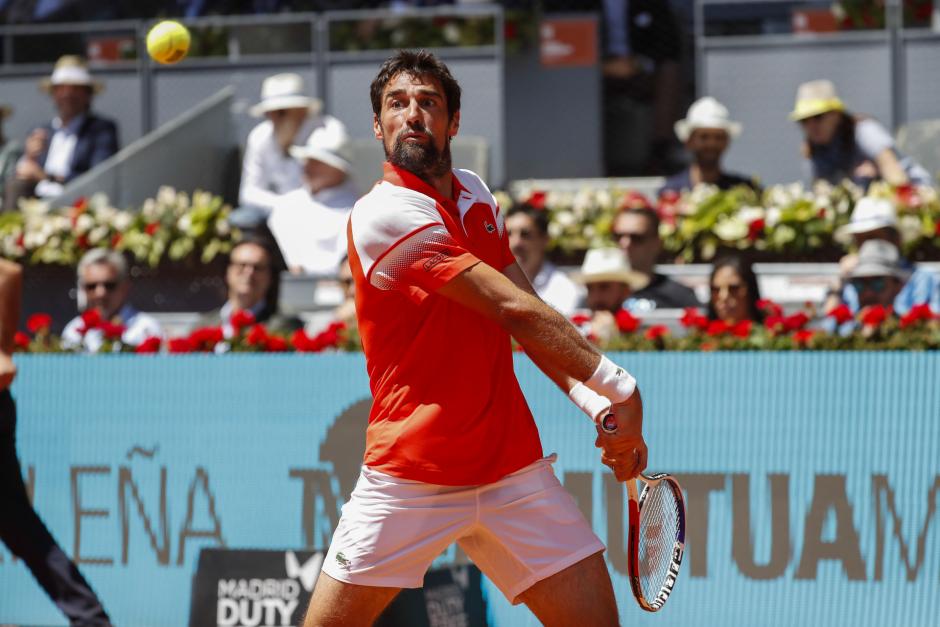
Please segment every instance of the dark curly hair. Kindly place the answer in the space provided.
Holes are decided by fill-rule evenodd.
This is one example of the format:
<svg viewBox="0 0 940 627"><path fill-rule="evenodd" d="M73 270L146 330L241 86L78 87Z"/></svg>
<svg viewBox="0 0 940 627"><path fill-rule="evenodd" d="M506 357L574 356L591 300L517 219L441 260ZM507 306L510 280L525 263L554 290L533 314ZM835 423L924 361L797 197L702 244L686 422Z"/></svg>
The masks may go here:
<svg viewBox="0 0 940 627"><path fill-rule="evenodd" d="M416 51L400 50L382 64L377 75L370 85L370 95L374 114L378 117L381 112L382 98L385 87L395 77L403 72L413 77L430 77L436 79L441 84L445 95L449 118L453 118L454 114L460 109L461 88L447 66L428 51L422 50Z"/></svg>

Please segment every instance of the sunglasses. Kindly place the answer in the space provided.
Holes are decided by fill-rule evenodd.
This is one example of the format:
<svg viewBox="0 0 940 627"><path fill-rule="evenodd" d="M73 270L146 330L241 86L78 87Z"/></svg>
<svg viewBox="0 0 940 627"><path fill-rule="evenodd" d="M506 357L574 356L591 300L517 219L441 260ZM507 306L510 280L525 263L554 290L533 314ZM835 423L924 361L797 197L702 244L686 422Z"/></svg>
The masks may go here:
<svg viewBox="0 0 940 627"><path fill-rule="evenodd" d="M649 233L639 233L624 231L613 231L612 234L614 241L618 241L629 238L632 243L641 244L650 239L652 235Z"/></svg>
<svg viewBox="0 0 940 627"><path fill-rule="evenodd" d="M101 281L99 282L86 282L82 284L82 288L86 291L93 292L99 287L103 287L107 292L111 292L115 290L118 285L118 281Z"/></svg>
<svg viewBox="0 0 940 627"><path fill-rule="evenodd" d="M256 272L265 272L269 270L270 266L266 264L257 264L244 262L230 261L230 266L239 272L243 272L250 268Z"/></svg>
<svg viewBox="0 0 940 627"><path fill-rule="evenodd" d="M738 293L746 289L746 285L742 283L738 283L736 284L732 284L725 286L720 287L716 286L711 286L710 291L713 296L720 295L722 287L726 288L729 293Z"/></svg>
<svg viewBox="0 0 940 627"><path fill-rule="evenodd" d="M852 285L859 294L867 290L878 292L882 292L886 288L888 279L885 277L873 277L869 278L865 278L853 279L851 282Z"/></svg>

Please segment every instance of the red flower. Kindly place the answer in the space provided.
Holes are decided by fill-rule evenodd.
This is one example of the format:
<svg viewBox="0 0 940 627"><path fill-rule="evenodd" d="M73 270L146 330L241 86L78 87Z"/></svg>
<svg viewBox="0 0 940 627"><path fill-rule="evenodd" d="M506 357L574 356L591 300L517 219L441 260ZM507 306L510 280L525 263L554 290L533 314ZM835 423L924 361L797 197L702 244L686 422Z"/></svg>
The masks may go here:
<svg viewBox="0 0 940 627"><path fill-rule="evenodd" d="M667 326L663 325L653 325L647 329L644 335L646 339L655 341L669 334L669 330Z"/></svg>
<svg viewBox="0 0 940 627"><path fill-rule="evenodd" d="M143 354L159 353L162 343L161 338L153 336L146 339L135 347L135 353Z"/></svg>
<svg viewBox="0 0 940 627"><path fill-rule="evenodd" d="M756 304L757 308L769 316L783 316L783 308L773 300L764 298L765 299L759 299Z"/></svg>
<svg viewBox="0 0 940 627"><path fill-rule="evenodd" d="M716 350L717 346L714 342L707 341L702 343L700 347L700 351L708 352Z"/></svg>
<svg viewBox="0 0 940 627"><path fill-rule="evenodd" d="M760 218L753 221L748 225L748 240L754 241L760 238L764 231L766 224L764 219Z"/></svg>
<svg viewBox="0 0 940 627"><path fill-rule="evenodd" d="M708 336L715 337L726 334L730 328L727 322L720 320L712 320L708 322L705 332Z"/></svg>
<svg viewBox="0 0 940 627"><path fill-rule="evenodd" d="M805 312L799 311L789 316L788 316L783 319L783 324L786 331L795 331L804 327L811 320Z"/></svg>
<svg viewBox="0 0 940 627"><path fill-rule="evenodd" d="M310 352L310 339L302 329L298 329L291 336L290 342L294 349L299 352Z"/></svg>
<svg viewBox="0 0 940 627"><path fill-rule="evenodd" d="M750 336L753 324L751 320L741 320L732 326L730 330L731 334L739 338L746 338Z"/></svg>
<svg viewBox="0 0 940 627"><path fill-rule="evenodd" d="M709 322L706 316L702 315L697 308L694 307L684 308L684 313L680 320L680 324L685 327L691 329L705 330L708 326Z"/></svg>
<svg viewBox="0 0 940 627"><path fill-rule="evenodd" d="M901 318L900 323L900 328L906 328L921 321L928 322L936 317L928 304L924 303L913 306L910 311Z"/></svg>
<svg viewBox="0 0 940 627"><path fill-rule="evenodd" d="M80 334L84 336L89 331L100 327L103 323L99 310L92 308L84 311L81 315L82 325L78 330Z"/></svg>
<svg viewBox="0 0 940 627"><path fill-rule="evenodd" d="M113 323L109 321L103 321L99 326L105 338L109 340L116 341L121 339L126 328L124 325Z"/></svg>
<svg viewBox="0 0 940 627"><path fill-rule="evenodd" d="M640 324L640 320L635 317L628 311L624 309L620 309L615 315L615 322L620 332L625 333L632 333L636 331Z"/></svg>
<svg viewBox="0 0 940 627"><path fill-rule="evenodd" d="M147 235L152 236L156 233L160 226L158 222L154 222L146 225L144 231Z"/></svg>
<svg viewBox="0 0 940 627"><path fill-rule="evenodd" d="M883 323L887 318L888 312L882 305L875 305L864 308L861 313L861 321L866 326L876 327Z"/></svg>
<svg viewBox="0 0 940 627"><path fill-rule="evenodd" d="M232 314L229 321L236 334L240 334L243 329L252 325L255 323L255 317L252 312L245 310L239 310Z"/></svg>
<svg viewBox="0 0 940 627"><path fill-rule="evenodd" d="M844 304L839 305L834 307L827 312L826 316L834 319L837 325L841 325L853 319L853 315L848 306Z"/></svg>
<svg viewBox="0 0 940 627"><path fill-rule="evenodd" d="M246 341L250 346L263 347L266 345L268 337L265 327L261 324L255 324L250 327L246 337Z"/></svg>
<svg viewBox="0 0 940 627"><path fill-rule="evenodd" d="M79 235L76 239L76 243L79 248L83 250L89 248L90 245L87 236L83 234L84 235Z"/></svg>
<svg viewBox="0 0 940 627"><path fill-rule="evenodd" d="M814 331L805 329L800 329L793 333L792 337L794 344L801 347L806 346L813 337L814 337L815 333Z"/></svg>
<svg viewBox="0 0 940 627"><path fill-rule="evenodd" d="M218 327L204 327L193 330L190 334L188 338L190 344L195 350L205 352L211 352L219 342L223 342L224 336L222 328Z"/></svg>
<svg viewBox="0 0 940 627"><path fill-rule="evenodd" d="M83 196L79 196L73 203L72 208L76 209L78 214L87 209L88 203L87 198Z"/></svg>
<svg viewBox="0 0 940 627"><path fill-rule="evenodd" d="M110 244L111 248L116 248L118 246L122 239L122 235L119 233L115 233L112 237L111 242Z"/></svg>
<svg viewBox="0 0 940 627"><path fill-rule="evenodd" d="M194 351L194 348L188 338L173 338L168 341L167 345L169 353L178 354L190 353Z"/></svg>
<svg viewBox="0 0 940 627"><path fill-rule="evenodd" d="M907 207L917 207L923 204L915 186L910 184L904 184L896 188L897 197L901 204Z"/></svg>
<svg viewBox="0 0 940 627"><path fill-rule="evenodd" d="M764 320L764 326L773 333L778 333L785 330L786 326L784 317L780 315L767 315Z"/></svg>
<svg viewBox="0 0 940 627"><path fill-rule="evenodd" d="M278 336L269 336L264 349L269 352L285 352L288 348L288 344L286 340Z"/></svg>
<svg viewBox="0 0 940 627"><path fill-rule="evenodd" d="M29 317L26 324L28 330L35 335L39 333L46 333L49 331L52 321L51 315L44 313L36 313Z"/></svg>
<svg viewBox="0 0 940 627"><path fill-rule="evenodd" d="M24 350L28 349L30 343L30 339L28 335L20 331L16 331L14 335L14 344L15 348L20 350Z"/></svg>
<svg viewBox="0 0 940 627"><path fill-rule="evenodd" d="M543 210L545 209L547 196L546 192L542 191L534 191L530 196L527 202L529 205L536 209Z"/></svg>
<svg viewBox="0 0 940 627"><path fill-rule="evenodd" d="M652 208L653 205L647 197L641 193L636 191L628 191L622 200L620 207L621 209L628 208Z"/></svg>
<svg viewBox="0 0 940 627"><path fill-rule="evenodd" d="M571 321L574 325L579 326L586 324L590 322L592 318L590 314L582 313L577 313L571 316Z"/></svg>

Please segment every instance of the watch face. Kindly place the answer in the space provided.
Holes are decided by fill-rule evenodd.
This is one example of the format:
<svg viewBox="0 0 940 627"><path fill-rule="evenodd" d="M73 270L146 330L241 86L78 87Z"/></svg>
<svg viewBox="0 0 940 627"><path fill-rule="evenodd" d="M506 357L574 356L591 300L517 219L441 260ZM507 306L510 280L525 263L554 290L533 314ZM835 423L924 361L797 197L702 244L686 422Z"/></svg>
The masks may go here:
<svg viewBox="0 0 940 627"><path fill-rule="evenodd" d="M601 427L605 432L612 433L617 430L617 424L615 416L612 414L608 414L603 417L601 423Z"/></svg>

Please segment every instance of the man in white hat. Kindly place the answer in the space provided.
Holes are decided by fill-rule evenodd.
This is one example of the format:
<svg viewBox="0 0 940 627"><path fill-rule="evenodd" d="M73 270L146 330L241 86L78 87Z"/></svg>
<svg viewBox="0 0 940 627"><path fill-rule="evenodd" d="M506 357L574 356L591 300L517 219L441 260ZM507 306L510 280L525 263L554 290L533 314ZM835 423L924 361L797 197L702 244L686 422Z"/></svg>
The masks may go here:
<svg viewBox="0 0 940 627"><path fill-rule="evenodd" d="M841 231L840 235L850 237L854 246L859 250L858 254L849 253L840 260L840 280L829 292L823 308L827 311L843 302L854 313L866 305L865 298L859 291L854 279L865 261L861 253L870 242L879 242L889 245L895 252L898 271L904 274L889 304L893 306L895 313L902 315L908 312L914 305L928 303L935 311L940 312L940 277L928 270L917 267L898 253L902 244L895 207L890 200L882 198L864 197L856 204L849 222Z"/></svg>
<svg viewBox="0 0 940 627"><path fill-rule="evenodd" d="M624 303L634 291L640 289L646 284L648 278L632 269L625 252L619 248L610 247L588 250L580 271L574 275L574 279L586 288L585 309L590 318L589 322L580 326L580 330L588 336L593 336L603 347L617 332L616 314L623 308Z"/></svg>
<svg viewBox="0 0 940 627"><path fill-rule="evenodd" d="M303 183L301 187L277 198L267 225L274 235L291 271L319 275L333 275L346 252L346 224L349 214L359 195L349 176L351 164L349 137L344 124L332 116L325 116L322 125L313 130L304 146L292 146L289 152L302 169Z"/></svg>
<svg viewBox="0 0 940 627"><path fill-rule="evenodd" d="M16 164L22 153L22 145L17 141L7 138L4 134L2 128L2 123L4 119L12 115L13 109L7 105L0 104L0 208L2 210L5 193L5 185L7 180L13 177L15 170Z"/></svg>
<svg viewBox="0 0 940 627"><path fill-rule="evenodd" d="M8 191L8 199L12 207L18 197L33 195L46 198L60 195L64 184L102 162L118 151L118 130L114 121L91 112L93 96L103 90L103 84L93 78L84 59L73 55L65 55L58 60L50 77L40 82L40 89L51 95L57 114L50 123L32 131L25 142L25 151L16 168L14 189ZM17 198L10 198L11 191Z"/></svg>
<svg viewBox="0 0 940 627"><path fill-rule="evenodd" d="M267 77L262 83L261 101L250 109L251 116L267 118L255 127L248 136L244 155L239 197L240 206L257 208L266 216L271 212L278 197L301 187L303 180L301 165L289 154L289 148L293 145L309 116L318 114L322 105L321 101L305 94L303 77L293 73L283 73Z"/></svg>
<svg viewBox="0 0 940 627"><path fill-rule="evenodd" d="M731 120L728 109L713 97L703 97L692 104L688 111L686 118L677 121L674 126L677 137L683 142L692 158L692 163L688 168L667 179L659 194L669 191L680 193L689 190L701 183L715 185L721 189L727 189L740 185L747 185L757 189L755 178L722 171L721 160L731 141L740 134L742 127L740 123Z"/></svg>

